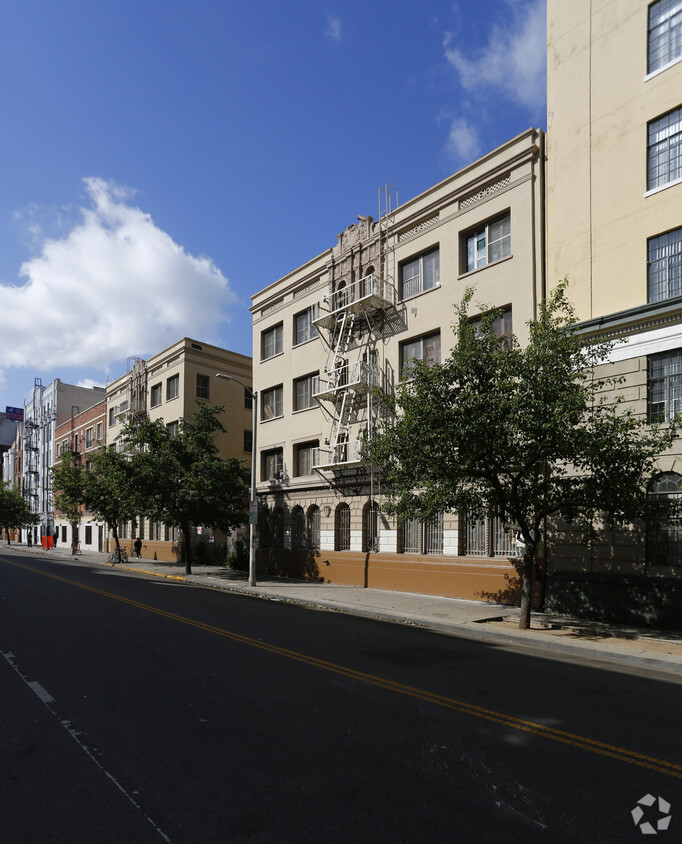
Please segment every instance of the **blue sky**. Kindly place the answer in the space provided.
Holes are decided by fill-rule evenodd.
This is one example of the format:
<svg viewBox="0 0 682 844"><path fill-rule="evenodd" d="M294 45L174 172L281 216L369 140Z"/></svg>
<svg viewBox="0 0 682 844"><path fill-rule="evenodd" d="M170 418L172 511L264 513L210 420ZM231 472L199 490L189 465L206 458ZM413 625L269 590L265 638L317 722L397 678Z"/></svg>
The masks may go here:
<svg viewBox="0 0 682 844"><path fill-rule="evenodd" d="M147 357L185 335L251 355L250 295L336 243L336 236L361 214L378 215L378 188L390 181L404 202L531 125L545 129L545 0L491 0L360 2L189 0L23 0L0 5L0 151L0 408L22 405L36 378L99 385L124 373L128 356Z"/></svg>

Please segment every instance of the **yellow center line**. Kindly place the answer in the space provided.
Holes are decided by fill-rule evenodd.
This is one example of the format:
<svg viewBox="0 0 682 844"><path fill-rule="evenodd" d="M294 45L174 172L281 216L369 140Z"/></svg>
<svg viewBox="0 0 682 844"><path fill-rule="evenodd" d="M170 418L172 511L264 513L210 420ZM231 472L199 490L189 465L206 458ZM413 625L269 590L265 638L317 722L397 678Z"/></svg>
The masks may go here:
<svg viewBox="0 0 682 844"><path fill-rule="evenodd" d="M221 637L317 668L390 691L522 731L674 777L682 779L682 765L642 754L535 722L407 685L345 666L275 645L202 622L51 573L46 572L3 558L5 563L91 592Z"/></svg>

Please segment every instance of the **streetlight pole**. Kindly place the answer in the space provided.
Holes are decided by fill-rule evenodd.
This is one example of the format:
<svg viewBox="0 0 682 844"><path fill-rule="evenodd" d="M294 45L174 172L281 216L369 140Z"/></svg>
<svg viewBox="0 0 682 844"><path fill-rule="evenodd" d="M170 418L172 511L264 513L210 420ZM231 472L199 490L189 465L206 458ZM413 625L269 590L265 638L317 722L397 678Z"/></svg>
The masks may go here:
<svg viewBox="0 0 682 844"><path fill-rule="evenodd" d="M255 567L255 520L257 515L256 494L256 467L257 445L257 423L258 419L257 410L258 393L243 383L238 379L226 373L216 373L216 377L233 381L239 384L250 394L252 401L252 438L251 461L251 483L249 517L249 586L256 586Z"/></svg>

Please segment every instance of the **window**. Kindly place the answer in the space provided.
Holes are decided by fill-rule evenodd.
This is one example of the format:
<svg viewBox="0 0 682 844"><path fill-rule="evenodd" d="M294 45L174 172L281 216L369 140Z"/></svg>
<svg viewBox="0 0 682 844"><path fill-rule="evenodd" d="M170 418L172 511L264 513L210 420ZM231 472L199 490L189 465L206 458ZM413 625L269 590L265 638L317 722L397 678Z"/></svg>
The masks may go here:
<svg viewBox="0 0 682 844"><path fill-rule="evenodd" d="M405 553L427 555L439 555L443 553L443 515L441 511L432 520L422 521L415 519L404 519L400 526L400 552Z"/></svg>
<svg viewBox="0 0 682 844"><path fill-rule="evenodd" d="M296 380L294 382L294 410L297 411L308 409L316 405L313 395L316 385L318 373L315 373Z"/></svg>
<svg viewBox="0 0 682 844"><path fill-rule="evenodd" d="M178 420L176 420L169 423L167 423L166 427L171 438L177 437L179 426Z"/></svg>
<svg viewBox="0 0 682 844"><path fill-rule="evenodd" d="M282 399L282 385L262 392L262 403L261 420L264 421L283 416Z"/></svg>
<svg viewBox="0 0 682 844"><path fill-rule="evenodd" d="M405 262L401 266L401 298L405 299L416 295L426 290L439 286L439 248Z"/></svg>
<svg viewBox="0 0 682 844"><path fill-rule="evenodd" d="M283 349L282 340L283 342L283 328L282 323L262 333L261 338L261 359L265 360L274 356L282 353Z"/></svg>
<svg viewBox="0 0 682 844"><path fill-rule="evenodd" d="M648 360L648 418L650 423L661 423L670 421L676 413L682 412L682 349L650 356Z"/></svg>
<svg viewBox="0 0 682 844"><path fill-rule="evenodd" d="M506 307L498 312L494 317L492 326L495 335L499 338L505 337L510 341L512 333L512 312L511 307ZM481 322L482 317L477 317L472 321L476 324Z"/></svg>
<svg viewBox="0 0 682 844"><path fill-rule="evenodd" d="M503 216L489 222L476 229L464 234L463 239L466 250L466 262L463 270L469 272L502 259L511 255L511 237L510 214L508 213Z"/></svg>
<svg viewBox="0 0 682 844"><path fill-rule="evenodd" d="M311 549L318 549L320 546L320 510L318 505L312 504L308 510L307 517L307 537L308 547Z"/></svg>
<svg viewBox="0 0 682 844"><path fill-rule="evenodd" d="M682 3L678 0L659 0L649 6L648 39L648 72L650 73L674 61L682 56Z"/></svg>
<svg viewBox="0 0 682 844"><path fill-rule="evenodd" d="M113 406L109 408L108 420L108 424L110 428L116 425L116 408L117 407Z"/></svg>
<svg viewBox="0 0 682 844"><path fill-rule="evenodd" d="M84 543L88 546L92 545L92 525L85 525L85 534Z"/></svg>
<svg viewBox="0 0 682 844"><path fill-rule="evenodd" d="M283 448L276 448L262 453L262 463L261 480L266 481L281 481L283 474Z"/></svg>
<svg viewBox="0 0 682 844"><path fill-rule="evenodd" d="M670 566L679 566L682 559L682 520L675 518L665 522L651 522L647 525L646 538L646 560L649 565ZM648 495L654 497L658 496L677 499L682 498L682 476L676 473L668 472L657 476L652 482Z"/></svg>
<svg viewBox="0 0 682 844"><path fill-rule="evenodd" d="M197 398L210 399L210 377L206 375L197 374L196 383L196 394Z"/></svg>
<svg viewBox="0 0 682 844"><path fill-rule="evenodd" d="M167 378L166 395L166 401L171 400L177 398L179 395L179 375L175 375L168 379Z"/></svg>
<svg viewBox="0 0 682 844"><path fill-rule="evenodd" d="M272 544L273 548L283 548L284 532L284 519L283 512L281 507L276 507L272 515Z"/></svg>
<svg viewBox="0 0 682 844"><path fill-rule="evenodd" d="M98 443L102 441L103 435L103 422L98 422L96 428L96 438Z"/></svg>
<svg viewBox="0 0 682 844"><path fill-rule="evenodd" d="M647 169L647 189L650 190L670 183L682 178L682 108L677 108L648 124Z"/></svg>
<svg viewBox="0 0 682 844"><path fill-rule="evenodd" d="M319 441L317 441L299 444L295 449L295 472L296 476L304 476L311 475L313 471L313 455L314 451L319 445Z"/></svg>
<svg viewBox="0 0 682 844"><path fill-rule="evenodd" d="M294 346L318 337L318 330L314 323L314 319L318 316L316 304L303 312L294 316Z"/></svg>
<svg viewBox="0 0 682 844"><path fill-rule="evenodd" d="M404 378L410 377L413 367L410 363L416 359L422 361L428 365L440 364L441 360L440 353L440 331L418 338L406 342L401 345L401 371Z"/></svg>
<svg viewBox="0 0 682 844"><path fill-rule="evenodd" d="M306 548L306 523L305 514L301 506L297 505L292 509L292 516L293 534L292 539L293 548L297 549Z"/></svg>
<svg viewBox="0 0 682 844"><path fill-rule="evenodd" d="M480 517L472 513L467 514L466 521L466 554L472 556L499 557L510 557L515 556L515 535L493 511L486 516Z"/></svg>
<svg viewBox="0 0 682 844"><path fill-rule="evenodd" d="M252 409L253 405L253 395L251 391L245 387L244 390L244 409Z"/></svg>
<svg viewBox="0 0 682 844"><path fill-rule="evenodd" d="M244 430L243 439L243 451L246 452L251 453L252 449L253 439L253 435L251 430Z"/></svg>
<svg viewBox="0 0 682 844"><path fill-rule="evenodd" d="M673 231L648 240L648 289L650 302L656 302L682 294L682 228Z"/></svg>
<svg viewBox="0 0 682 844"><path fill-rule="evenodd" d="M86 443L86 448L92 448L94 443L93 428L88 428L85 433Z"/></svg>
<svg viewBox="0 0 682 844"><path fill-rule="evenodd" d="M367 502L363 509L363 521L362 548L363 552L375 552L379 550L378 533L378 519L379 507L376 502L371 503Z"/></svg>
<svg viewBox="0 0 682 844"><path fill-rule="evenodd" d="M151 407L159 406L162 402L162 385L163 384L159 383L152 386L150 392L150 401Z"/></svg>
<svg viewBox="0 0 682 844"><path fill-rule="evenodd" d="M350 528L351 522L351 512L348 503L342 503L337 506L335 514L335 550L339 551L350 550L351 538L351 532Z"/></svg>

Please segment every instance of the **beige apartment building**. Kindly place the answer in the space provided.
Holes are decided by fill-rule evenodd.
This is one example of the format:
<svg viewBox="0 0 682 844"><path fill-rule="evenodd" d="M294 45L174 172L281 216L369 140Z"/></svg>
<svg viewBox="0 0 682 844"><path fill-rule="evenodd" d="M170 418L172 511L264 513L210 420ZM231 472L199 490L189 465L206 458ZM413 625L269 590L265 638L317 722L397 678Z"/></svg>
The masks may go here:
<svg viewBox="0 0 682 844"><path fill-rule="evenodd" d="M682 2L678 0L576 0L570 3L548 0L548 113L547 156L548 285L568 275L570 292L585 331L622 340L613 351L607 370L624 378L620 391L631 409L654 422L665 422L682 409ZM548 597L551 608L665 625L679 622L682 605L682 531L678 525L643 525L604 539L589 550L556 536L551 558ZM651 488L651 495L682 494L682 449L679 444L657 461L660 472Z"/></svg>
<svg viewBox="0 0 682 844"><path fill-rule="evenodd" d="M106 398L107 413L106 436L107 445L115 444L126 422L131 416L146 414L150 419L163 421L171 431L176 431L181 420L193 418L198 403L225 404L225 412L221 420L227 432L217 437L216 442L222 457L243 459L248 468L251 464L252 436L252 404L250 394L252 383L252 361L249 357L189 338L184 338L146 360L129 358L127 373L107 385ZM143 542L142 556L164 560L178 560L178 534L175 528L140 517L139 521L122 526L121 532L123 543L130 552L135 537L139 536ZM214 545L225 542L225 538L214 536L212 530L196 525L198 544L206 543L208 554ZM217 373L229 374L236 381L216 378Z"/></svg>
<svg viewBox="0 0 682 844"><path fill-rule="evenodd" d="M402 378L409 377L409 362L415 358L437 363L445 358L453 344L454 304L460 301L467 287L473 287L478 311L502 307L499 332L515 331L523 343L528 323L544 294L544 135L532 128L403 205L390 185L380 191L378 218L360 216L337 236L336 244L253 296L254 385L259 401L257 488L259 503L258 568L333 582L479 599L505 596L516 574L509 558L514 554L510 534L494 519L468 522L465 514L443 513L433 523L397 522L382 512L381 468L362 462L364 438L371 436L376 412L371 391L374 386L391 391Z"/></svg>

